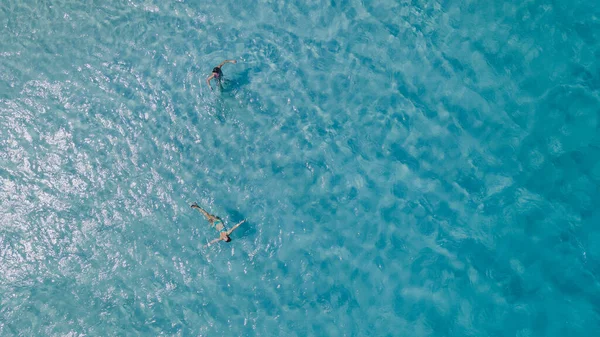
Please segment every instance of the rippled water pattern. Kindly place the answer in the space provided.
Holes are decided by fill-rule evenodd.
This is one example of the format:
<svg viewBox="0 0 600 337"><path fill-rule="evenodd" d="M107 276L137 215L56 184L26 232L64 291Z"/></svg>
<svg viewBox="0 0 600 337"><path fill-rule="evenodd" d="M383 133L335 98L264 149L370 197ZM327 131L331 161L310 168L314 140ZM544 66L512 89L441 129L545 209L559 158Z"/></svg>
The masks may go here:
<svg viewBox="0 0 600 337"><path fill-rule="evenodd" d="M0 336L589 336L600 330L600 141L598 123L600 112L600 4L595 1L343 1L147 1L4 0L0 5ZM194 201L223 218L229 226L245 218L249 221L232 234L233 242L202 248L218 234L189 206ZM222 67L227 80L221 90L210 91L204 82L213 67L228 57L240 62Z"/></svg>

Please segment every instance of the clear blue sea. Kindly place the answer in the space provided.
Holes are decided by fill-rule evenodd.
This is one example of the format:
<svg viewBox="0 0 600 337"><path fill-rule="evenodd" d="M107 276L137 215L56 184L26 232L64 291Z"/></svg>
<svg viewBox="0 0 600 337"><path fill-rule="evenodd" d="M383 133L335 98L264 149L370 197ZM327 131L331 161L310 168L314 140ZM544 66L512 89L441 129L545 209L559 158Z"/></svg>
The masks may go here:
<svg viewBox="0 0 600 337"><path fill-rule="evenodd" d="M520 337L595 336L600 330L600 2L576 0L478 1L330 0L226 1L158 0L2 0L0 10L0 336L341 336L393 337L510 336ZM247 222L231 234L232 242L202 247L219 234L190 205L195 201L230 226L246 218ZM224 58L239 61L223 66L224 85L211 92L204 80Z"/></svg>

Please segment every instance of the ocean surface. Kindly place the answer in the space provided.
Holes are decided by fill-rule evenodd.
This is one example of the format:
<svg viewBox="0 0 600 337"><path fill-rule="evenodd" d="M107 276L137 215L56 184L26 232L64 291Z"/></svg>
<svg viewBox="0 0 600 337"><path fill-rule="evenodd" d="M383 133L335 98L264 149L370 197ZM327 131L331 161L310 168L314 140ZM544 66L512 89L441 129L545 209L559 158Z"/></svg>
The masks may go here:
<svg viewBox="0 0 600 337"><path fill-rule="evenodd" d="M600 5L598 1L419 1L379 0L180 1L2 0L0 12L0 336L395 336L592 336L600 331ZM195 201L229 225L248 219L232 236L232 242L202 247L219 234L190 206ZM223 66L225 82L211 91L204 80L224 58L239 61Z"/></svg>

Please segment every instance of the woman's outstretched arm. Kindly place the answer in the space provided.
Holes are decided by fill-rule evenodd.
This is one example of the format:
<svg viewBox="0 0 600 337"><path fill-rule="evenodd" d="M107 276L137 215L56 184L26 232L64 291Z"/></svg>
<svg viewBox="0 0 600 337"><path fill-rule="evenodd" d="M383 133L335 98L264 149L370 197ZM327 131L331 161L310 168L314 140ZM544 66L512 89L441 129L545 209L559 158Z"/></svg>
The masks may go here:
<svg viewBox="0 0 600 337"><path fill-rule="evenodd" d="M242 224L247 221L245 220L243 220L237 224L231 228L231 229L227 231L227 235L229 235Z"/></svg>
<svg viewBox="0 0 600 337"><path fill-rule="evenodd" d="M221 241L221 238L216 238L205 245L204 248L208 247L213 244L219 241Z"/></svg>
<svg viewBox="0 0 600 337"><path fill-rule="evenodd" d="M211 88L212 91L212 86L210 84L210 79L211 81L214 77L214 74L211 74L206 80L207 85Z"/></svg>
<svg viewBox="0 0 600 337"><path fill-rule="evenodd" d="M234 64L238 62L235 60L224 60L218 67L220 68L221 67L225 64L227 63L231 63Z"/></svg>

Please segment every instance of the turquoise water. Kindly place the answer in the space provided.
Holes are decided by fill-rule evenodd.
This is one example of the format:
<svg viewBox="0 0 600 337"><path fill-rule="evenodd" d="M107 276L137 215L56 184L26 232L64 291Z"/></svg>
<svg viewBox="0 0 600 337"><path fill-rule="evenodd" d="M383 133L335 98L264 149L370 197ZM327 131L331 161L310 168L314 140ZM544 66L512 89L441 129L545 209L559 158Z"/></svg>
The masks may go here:
<svg viewBox="0 0 600 337"><path fill-rule="evenodd" d="M298 1L142 1L8 0L0 4L0 332L1 336L591 336L600 329L600 138L597 126L600 109L600 5L593 1ZM189 206L194 201L230 224L248 219L232 236L233 242L202 248L218 234ZM210 91L204 82L213 67L228 57L239 62L222 67L227 80L222 90Z"/></svg>

